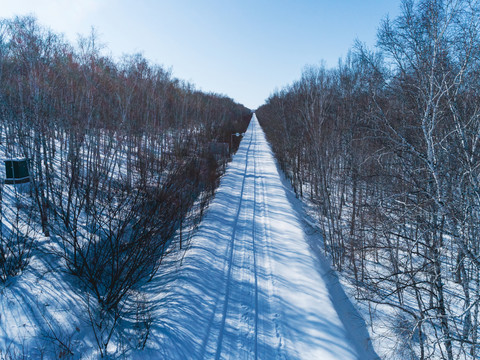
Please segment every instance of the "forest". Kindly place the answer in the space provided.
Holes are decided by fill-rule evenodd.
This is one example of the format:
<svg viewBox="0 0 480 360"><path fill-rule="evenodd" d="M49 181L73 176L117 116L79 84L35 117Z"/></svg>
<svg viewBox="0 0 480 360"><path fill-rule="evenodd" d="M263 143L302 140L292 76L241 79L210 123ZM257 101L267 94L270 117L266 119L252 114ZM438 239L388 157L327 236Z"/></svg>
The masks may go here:
<svg viewBox="0 0 480 360"><path fill-rule="evenodd" d="M378 28L377 45L373 51L357 40L349 54L330 70L321 65L305 67L300 80L272 94L256 113L281 167L291 182L297 195L310 205L322 228L324 250L337 270L350 280L356 299L370 309L370 322L387 327L397 341L390 357L401 359L477 359L480 355L479 341L480 299L480 143L480 3L469 0L403 0L399 17L382 21ZM391 314L390 319L374 320L381 313ZM371 332L374 337L376 330L372 324Z"/></svg>
<svg viewBox="0 0 480 360"><path fill-rule="evenodd" d="M182 229L191 229L197 226L226 166L240 139L230 134L244 132L251 117L250 111L226 96L199 91L191 84L174 78L168 70L149 63L141 54L126 55L119 59L109 57L94 30L89 36L79 38L78 44L69 44L63 37L42 26L32 16L0 20L0 145L6 159L27 158L31 183L24 191L0 188L0 197L15 196L14 208L0 208L0 283L13 288L12 280L26 269L33 255L42 257L59 264L55 271L72 275L71 285L85 300L84 307L101 356L106 355L110 340L117 335L116 330L130 321L137 336L136 347L142 348L147 342L151 313L139 289L156 274L168 249L186 247L189 234L182 234ZM56 344L57 357L73 355L73 348L59 334L50 333L50 342ZM21 358L15 349L0 349L0 357ZM171 242L176 231L181 231L177 245ZM47 246L38 240L43 236L49 239Z"/></svg>

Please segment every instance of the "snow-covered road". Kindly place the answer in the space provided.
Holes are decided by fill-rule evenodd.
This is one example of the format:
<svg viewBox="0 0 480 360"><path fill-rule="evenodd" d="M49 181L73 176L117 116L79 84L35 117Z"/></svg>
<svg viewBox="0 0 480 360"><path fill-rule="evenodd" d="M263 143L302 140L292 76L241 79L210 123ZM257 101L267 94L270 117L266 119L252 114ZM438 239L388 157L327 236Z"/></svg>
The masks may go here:
<svg viewBox="0 0 480 360"><path fill-rule="evenodd" d="M169 359L357 359L366 357L361 348L366 345L356 343L355 337L346 330L333 295L329 290L327 275L322 274L308 245L298 213L287 197L286 188L279 175L272 153L257 119L254 115L238 151L229 167L183 262L166 291L161 294L162 325L151 337L159 354Z"/></svg>

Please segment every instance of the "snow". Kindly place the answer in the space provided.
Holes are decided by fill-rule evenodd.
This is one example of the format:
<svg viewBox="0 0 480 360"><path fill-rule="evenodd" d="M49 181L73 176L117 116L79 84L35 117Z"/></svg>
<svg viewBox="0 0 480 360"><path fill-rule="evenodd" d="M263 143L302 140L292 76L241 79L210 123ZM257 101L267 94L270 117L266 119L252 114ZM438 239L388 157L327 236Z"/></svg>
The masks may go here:
<svg viewBox="0 0 480 360"><path fill-rule="evenodd" d="M280 172L255 114L237 152L227 170L198 230L185 251L172 248L156 277L141 290L149 304L154 304L151 313L153 321L145 349L129 349L127 358L139 359L377 359L363 320L349 300L321 250L321 238L304 212L301 204ZM76 279L65 271L55 251L55 243L40 235L40 226L36 224L36 243L28 268L0 291L0 356L27 354L32 358L58 358L68 356L67 348L73 351L72 359L96 359L98 353L86 310L87 295L75 285ZM18 195L27 202L26 195L14 192L15 187L4 186L4 209L12 209ZM122 344L116 338L112 342L112 352L120 356ZM124 334L127 342L129 329L125 328Z"/></svg>
<svg viewBox="0 0 480 360"><path fill-rule="evenodd" d="M327 261L313 245L311 235L305 234L301 205L279 173L273 155L255 115L232 162L229 166L212 203L180 266L163 275L163 285L156 299L158 320L152 330L146 352L134 354L140 358L160 356L170 359L254 359L363 359L378 358L372 348L364 323L341 288Z"/></svg>
<svg viewBox="0 0 480 360"><path fill-rule="evenodd" d="M26 269L18 275L8 280L5 287L0 287L0 359L19 358L57 358L65 348L62 343L74 348L78 354L86 353L96 345L88 337L88 327L80 320L83 309L83 301L82 296L74 291L70 284L75 279L64 272L60 271L59 259L54 253L54 246L47 237L41 236L41 229L32 224L31 235L35 243ZM25 190L28 183L21 186L5 185L3 191L3 233L14 225L10 224L15 217L16 203L27 205L31 199L24 193L17 190Z"/></svg>

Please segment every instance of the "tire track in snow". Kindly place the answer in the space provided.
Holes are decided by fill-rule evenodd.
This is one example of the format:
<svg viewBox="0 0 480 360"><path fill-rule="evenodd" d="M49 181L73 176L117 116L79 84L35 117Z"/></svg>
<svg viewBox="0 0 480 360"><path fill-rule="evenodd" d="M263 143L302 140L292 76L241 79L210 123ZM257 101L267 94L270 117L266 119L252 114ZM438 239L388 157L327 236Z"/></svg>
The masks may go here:
<svg viewBox="0 0 480 360"><path fill-rule="evenodd" d="M256 212L257 204L257 165L256 156L254 156L254 189L253 210L252 233L252 243L253 257L254 279L254 283L255 285L254 290L255 294L254 319L254 356L256 360L258 357L258 306L259 305L258 298L258 283L257 262L256 239L256 222L257 216ZM255 140L255 152L257 152L258 141L257 140L257 133L256 129L254 130ZM255 127L258 125L255 122Z"/></svg>
<svg viewBox="0 0 480 360"><path fill-rule="evenodd" d="M245 165L244 176L242 180L242 184L239 204L236 215L230 242L228 261L228 270L227 275L225 295L222 312L222 317L220 326L215 358L216 360L220 359L222 347L223 338L225 330L225 326L230 298L230 294L232 273L236 235L241 211L245 193L245 185L247 178L247 173L249 161L249 155L253 141L254 133L253 131L252 133L247 151ZM211 331L207 331L207 339L210 332ZM211 322L208 327L211 328ZM206 345L205 341L204 345Z"/></svg>
<svg viewBox="0 0 480 360"><path fill-rule="evenodd" d="M253 133L252 135L246 153L245 158L246 158L240 195L240 197L237 209L231 238L225 254L226 263L228 267L228 270L226 282L226 292L225 299L228 298L229 286L231 279L231 271L233 264L233 257L236 233L236 231L244 197L246 177L248 168L248 161L253 140ZM216 299L212 314L208 323L208 326L203 339L201 349L201 359L205 358L205 353L209 339L211 334L212 326L215 321L215 317L217 313L217 309L221 298L219 295ZM224 303L223 314L219 338L222 336L225 323L225 313L227 300ZM218 341L217 344L217 352L216 359L218 354Z"/></svg>

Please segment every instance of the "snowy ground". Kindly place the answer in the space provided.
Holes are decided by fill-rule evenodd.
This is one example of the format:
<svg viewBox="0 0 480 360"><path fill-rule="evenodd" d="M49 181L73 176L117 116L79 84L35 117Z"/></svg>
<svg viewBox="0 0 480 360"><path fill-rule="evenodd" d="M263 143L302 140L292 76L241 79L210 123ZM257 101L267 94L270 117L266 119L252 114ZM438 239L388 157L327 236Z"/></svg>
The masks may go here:
<svg viewBox="0 0 480 360"><path fill-rule="evenodd" d="M252 120L238 151L228 168L215 197L181 265L163 275L157 298L156 320L146 350L136 354L137 358L200 359L362 359L378 358L371 346L363 321L349 301L319 250L310 246L313 234L307 235L300 202L295 199L286 182L279 174L272 153L255 115Z"/></svg>
<svg viewBox="0 0 480 360"><path fill-rule="evenodd" d="M112 340L112 357L145 359L376 359L364 322L347 297L319 247L319 233L312 230L299 200L295 198L288 182L280 175L271 151L257 120L254 116L237 153L228 167L217 192L187 252L172 250L156 277L142 291L153 306L151 314L153 321L145 350L121 351L123 344ZM86 296L73 285L75 279L66 274L51 248L54 244L49 239L39 236L29 265L26 270L0 291L0 359L9 354L17 358L53 358L96 359L98 352L86 312ZM12 187L6 187L3 202L14 204ZM124 342L128 340L129 331L124 331Z"/></svg>

